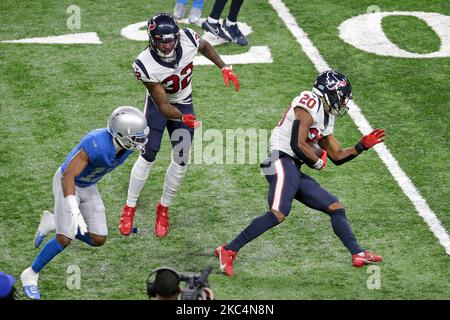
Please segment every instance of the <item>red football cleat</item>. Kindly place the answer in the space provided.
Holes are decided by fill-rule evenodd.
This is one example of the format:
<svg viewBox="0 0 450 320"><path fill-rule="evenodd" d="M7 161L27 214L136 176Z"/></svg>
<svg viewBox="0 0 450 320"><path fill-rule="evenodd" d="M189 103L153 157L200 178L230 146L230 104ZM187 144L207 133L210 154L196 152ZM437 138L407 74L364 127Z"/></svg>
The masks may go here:
<svg viewBox="0 0 450 320"><path fill-rule="evenodd" d="M136 209L135 207L131 207L125 204L122 211L122 215L120 221L119 230L121 234L125 236L129 236L131 233L133 229L133 220L135 215Z"/></svg>
<svg viewBox="0 0 450 320"><path fill-rule="evenodd" d="M364 256L360 256L357 254L352 255L352 258L353 266L358 267L362 267L367 264L371 264L380 262L382 261L382 257L370 252L366 250L364 251L365 255Z"/></svg>
<svg viewBox="0 0 450 320"><path fill-rule="evenodd" d="M155 233L157 237L163 237L167 236L169 229L168 207L163 206L159 201L156 206L156 218L155 229Z"/></svg>
<svg viewBox="0 0 450 320"><path fill-rule="evenodd" d="M225 243L224 245L217 247L214 252L214 255L219 257L220 267L221 271L226 274L226 275L231 277L234 275L233 264L237 254L238 253L231 250L227 250L224 248L226 245Z"/></svg>

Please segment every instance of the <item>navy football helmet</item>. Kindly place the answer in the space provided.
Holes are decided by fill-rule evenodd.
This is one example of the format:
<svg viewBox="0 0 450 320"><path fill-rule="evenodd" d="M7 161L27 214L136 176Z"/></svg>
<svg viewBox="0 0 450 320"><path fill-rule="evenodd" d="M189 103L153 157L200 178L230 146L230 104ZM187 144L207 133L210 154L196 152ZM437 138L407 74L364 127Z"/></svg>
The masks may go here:
<svg viewBox="0 0 450 320"><path fill-rule="evenodd" d="M348 110L348 103L352 97L352 90L351 85L349 81L346 76L334 70L329 70L319 74L314 84L313 88L313 92L324 99L326 104L328 104L331 113L337 115L341 116L345 115Z"/></svg>
<svg viewBox="0 0 450 320"><path fill-rule="evenodd" d="M174 56L175 52L175 48L178 46L179 42L180 33L179 32L180 29L173 16L167 13L159 13L148 19L147 30L149 36L149 40L150 48L162 58L170 58Z"/></svg>

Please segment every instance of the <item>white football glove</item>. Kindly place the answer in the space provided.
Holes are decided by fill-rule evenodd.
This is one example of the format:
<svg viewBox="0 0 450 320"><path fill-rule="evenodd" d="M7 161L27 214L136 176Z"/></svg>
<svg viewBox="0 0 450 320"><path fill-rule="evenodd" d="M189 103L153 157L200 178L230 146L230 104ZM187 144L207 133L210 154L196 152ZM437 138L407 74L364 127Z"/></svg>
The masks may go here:
<svg viewBox="0 0 450 320"><path fill-rule="evenodd" d="M65 198L67 210L69 211L72 217L72 226L73 234L76 236L78 232L78 227L82 236L83 235L88 232L87 231L87 226L81 213L78 207L77 201L75 195L69 195L65 197Z"/></svg>
<svg viewBox="0 0 450 320"><path fill-rule="evenodd" d="M78 227L82 236L83 235L86 233L87 233L87 226L82 215L81 214L80 210L77 208L75 209L71 209L70 212L72 216L72 223L73 231L74 235L77 235L78 231Z"/></svg>

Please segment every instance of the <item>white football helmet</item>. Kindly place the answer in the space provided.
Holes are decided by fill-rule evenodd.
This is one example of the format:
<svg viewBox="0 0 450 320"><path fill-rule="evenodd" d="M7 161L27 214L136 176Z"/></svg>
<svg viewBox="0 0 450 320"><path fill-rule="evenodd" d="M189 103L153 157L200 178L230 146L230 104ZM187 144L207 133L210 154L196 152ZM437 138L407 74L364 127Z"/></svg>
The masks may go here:
<svg viewBox="0 0 450 320"><path fill-rule="evenodd" d="M142 154L145 150L145 146L148 140L149 129L145 117L141 111L134 107L128 106L122 106L113 111L108 121L107 126L109 132L120 146L126 149L133 150L139 150Z"/></svg>

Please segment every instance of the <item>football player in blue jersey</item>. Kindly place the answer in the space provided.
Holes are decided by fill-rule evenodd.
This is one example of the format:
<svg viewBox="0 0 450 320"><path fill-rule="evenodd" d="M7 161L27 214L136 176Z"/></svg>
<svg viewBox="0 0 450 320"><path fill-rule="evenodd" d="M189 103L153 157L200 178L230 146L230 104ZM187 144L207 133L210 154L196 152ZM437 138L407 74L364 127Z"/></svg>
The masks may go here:
<svg viewBox="0 0 450 320"><path fill-rule="evenodd" d="M20 275L25 295L32 299L40 299L40 293L37 284L39 273L54 257L60 253L76 238L92 246L101 246L105 243L108 232L105 214L105 208L96 184L104 175L123 163L134 150L143 152L149 131L145 117L142 112L133 107L121 107L114 110L109 119L106 128L94 130L88 133L70 153L63 164L57 170L53 179L53 192L55 201L54 210L54 224L56 228L56 236L46 242L30 267L24 270ZM45 234L42 234L36 243L37 247Z"/></svg>
<svg viewBox="0 0 450 320"><path fill-rule="evenodd" d="M362 267L367 264L382 262L382 257L363 249L358 242L347 219L344 206L336 197L321 186L312 178L300 170L303 164L317 170L322 170L326 167L327 156L335 165L341 165L354 159L365 151L384 141L384 129L374 129L370 134L363 136L355 146L343 148L333 135L335 119L337 115L342 116L347 112L349 103L352 97L352 87L346 76L334 70L329 70L320 74L317 78L312 91L304 91L294 98L288 110L273 131L270 141L270 156L261 165L269 185L268 198L269 210L262 215L255 218L237 237L227 244L217 247L214 254L219 257L221 270L228 276L234 276L233 264L239 250L249 242L258 237L265 232L283 222L290 213L292 202L296 200L311 208L325 213L330 216L333 231L351 254L353 267ZM313 147L316 142L321 146L316 154Z"/></svg>
<svg viewBox="0 0 450 320"><path fill-rule="evenodd" d="M162 137L166 127L172 143L172 160L166 172L162 196L156 205L155 235L159 237L167 236L169 229L168 208L180 187L187 170L187 162L191 143L193 138L194 130L199 124L195 119L192 92L193 61L198 52L214 63L221 70L227 88L230 80L239 91L239 82L231 67L226 65L212 45L203 39L194 31L188 28L180 29L173 17L166 13L158 13L149 19L148 24L149 46L139 54L133 65L134 71L138 80L142 81L147 90L144 112L150 129L149 139L143 154L139 156L132 169L126 203L123 208L119 228L121 234L126 236L130 235L133 229L133 223L138 198L146 182L153 164L160 149Z"/></svg>

